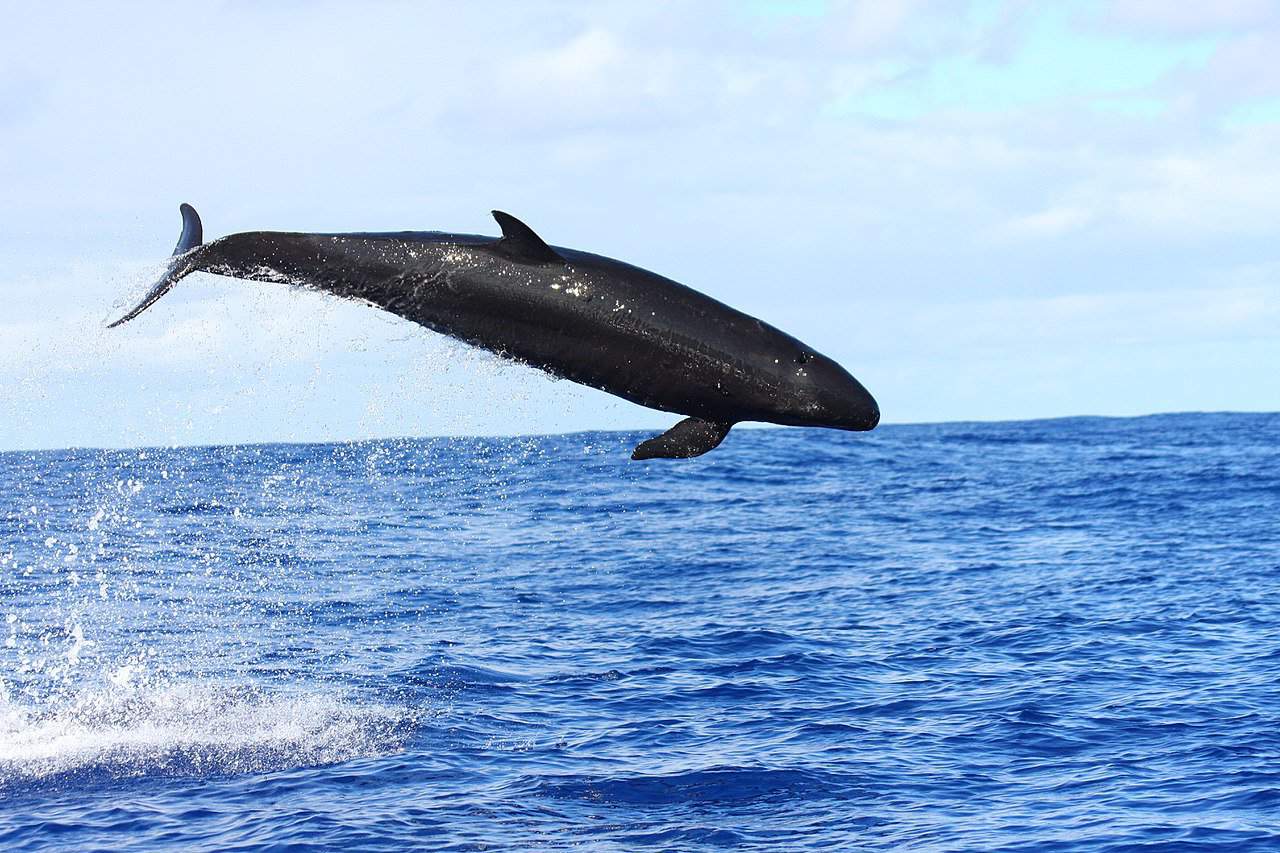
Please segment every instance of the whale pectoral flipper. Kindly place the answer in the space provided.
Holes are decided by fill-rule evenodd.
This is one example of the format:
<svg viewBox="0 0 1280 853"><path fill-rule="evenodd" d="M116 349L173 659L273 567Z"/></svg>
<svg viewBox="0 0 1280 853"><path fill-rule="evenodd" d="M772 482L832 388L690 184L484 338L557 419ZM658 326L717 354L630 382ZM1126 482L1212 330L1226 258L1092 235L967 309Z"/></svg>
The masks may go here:
<svg viewBox="0 0 1280 853"><path fill-rule="evenodd" d="M734 424L708 421L693 416L681 421L664 433L641 443L634 450L631 459L638 460L657 458L690 458L702 455L718 446Z"/></svg>

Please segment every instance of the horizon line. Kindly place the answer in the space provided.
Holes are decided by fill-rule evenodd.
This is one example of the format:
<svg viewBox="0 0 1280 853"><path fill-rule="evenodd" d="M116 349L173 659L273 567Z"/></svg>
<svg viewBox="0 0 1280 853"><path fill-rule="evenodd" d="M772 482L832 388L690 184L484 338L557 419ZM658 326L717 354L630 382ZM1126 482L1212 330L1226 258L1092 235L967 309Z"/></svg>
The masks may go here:
<svg viewBox="0 0 1280 853"><path fill-rule="evenodd" d="M408 435L312 440L259 440L238 442L177 444L144 444L117 446L80 445L61 447L29 448L0 448L0 455L75 452L132 452L294 446L354 445L383 442L496 439L507 440L553 438L581 435L624 434L653 434L659 427L636 427L617 429L591 429L536 433L481 433ZM1162 417L1218 416L1229 415L1280 415L1280 410L1186 410L1126 415L1078 414L1031 418L971 419L936 421L910 421L881 423L875 430L863 434L873 438L875 433L885 429L946 426L1019 424L1076 420L1137 420ZM761 422L747 421L736 425L737 429L762 430L807 430L803 427L792 427Z"/></svg>

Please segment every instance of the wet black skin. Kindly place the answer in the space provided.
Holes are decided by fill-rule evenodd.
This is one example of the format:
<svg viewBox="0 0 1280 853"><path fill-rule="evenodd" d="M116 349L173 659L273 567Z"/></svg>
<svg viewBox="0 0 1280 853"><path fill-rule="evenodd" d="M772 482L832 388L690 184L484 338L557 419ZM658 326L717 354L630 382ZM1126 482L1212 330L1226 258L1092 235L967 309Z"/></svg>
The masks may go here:
<svg viewBox="0 0 1280 853"><path fill-rule="evenodd" d="M201 271L260 281L282 281L365 302L452 337L645 406L723 425L719 436L694 452L649 455L692 456L714 447L733 422L750 421L856 430L872 430L880 419L877 404L865 388L838 364L782 331L670 279L606 257L547 245L515 219L496 212L504 238L434 232L323 234L246 231L199 246L199 219L195 218L195 247L175 257L165 278L139 307L119 322L132 318L188 272Z"/></svg>

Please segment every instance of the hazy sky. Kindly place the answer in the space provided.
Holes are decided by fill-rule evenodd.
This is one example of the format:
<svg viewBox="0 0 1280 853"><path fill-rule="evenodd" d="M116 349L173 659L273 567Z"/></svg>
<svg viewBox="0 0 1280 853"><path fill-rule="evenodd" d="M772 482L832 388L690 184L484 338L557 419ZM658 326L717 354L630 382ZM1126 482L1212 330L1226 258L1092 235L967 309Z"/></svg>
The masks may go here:
<svg viewBox="0 0 1280 853"><path fill-rule="evenodd" d="M0 449L664 427L676 420L463 348L384 313L274 286L192 275L139 320L109 333L102 326L145 290L177 240L181 200L201 210L208 239L239 230L444 230L497 234L489 209L512 211L550 242L615 256L680 280L793 333L843 363L877 395L887 422L1280 407L1280 3L1264 0L1068 2L519 2L91 4L3 3L0 72Z"/></svg>

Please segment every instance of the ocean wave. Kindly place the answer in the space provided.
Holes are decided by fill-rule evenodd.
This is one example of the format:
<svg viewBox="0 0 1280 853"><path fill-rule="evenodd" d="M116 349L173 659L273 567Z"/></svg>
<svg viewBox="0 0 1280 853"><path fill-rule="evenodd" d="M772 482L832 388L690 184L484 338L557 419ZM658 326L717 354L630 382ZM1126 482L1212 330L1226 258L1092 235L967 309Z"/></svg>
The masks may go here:
<svg viewBox="0 0 1280 853"><path fill-rule="evenodd" d="M744 766L718 766L705 769L682 771L665 774L616 777L568 776L525 780L540 796L605 803L656 805L693 803L754 803L802 798L808 800L830 798L875 797L874 792L861 780L844 774L808 769L765 768Z"/></svg>
<svg viewBox="0 0 1280 853"><path fill-rule="evenodd" d="M340 692L275 691L257 687L195 683L172 683L156 687L87 689L49 708L0 699L0 789L38 780L44 783L67 777L102 776L114 778L150 775L204 776L258 772L339 762L360 757L389 754L399 749L412 726L413 715L403 708L354 700Z"/></svg>

